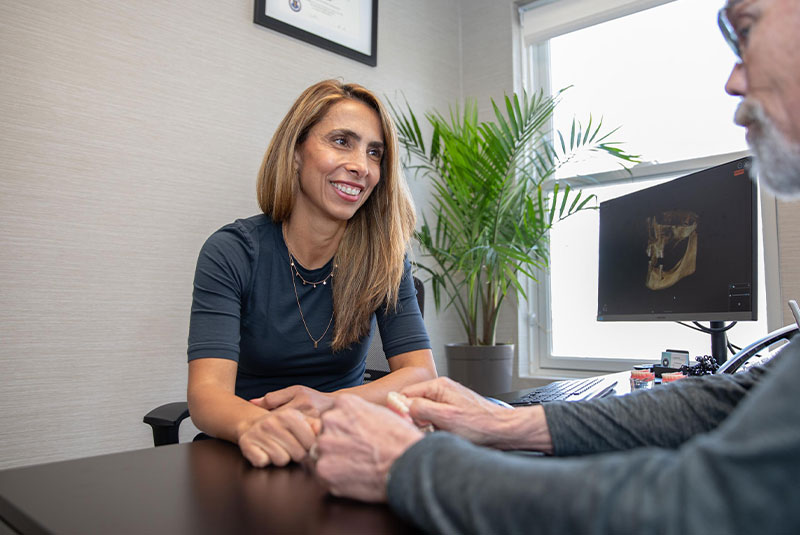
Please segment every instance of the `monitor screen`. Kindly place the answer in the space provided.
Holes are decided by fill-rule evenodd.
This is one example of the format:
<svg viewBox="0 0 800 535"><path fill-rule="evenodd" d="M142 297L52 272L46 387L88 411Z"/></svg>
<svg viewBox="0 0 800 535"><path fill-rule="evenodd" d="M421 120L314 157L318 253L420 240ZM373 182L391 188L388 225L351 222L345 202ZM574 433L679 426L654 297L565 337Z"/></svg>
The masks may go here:
<svg viewBox="0 0 800 535"><path fill-rule="evenodd" d="M598 321L654 320L695 321L757 320L757 190L749 175L751 160L749 156L601 203L600 209L598 302Z"/></svg>

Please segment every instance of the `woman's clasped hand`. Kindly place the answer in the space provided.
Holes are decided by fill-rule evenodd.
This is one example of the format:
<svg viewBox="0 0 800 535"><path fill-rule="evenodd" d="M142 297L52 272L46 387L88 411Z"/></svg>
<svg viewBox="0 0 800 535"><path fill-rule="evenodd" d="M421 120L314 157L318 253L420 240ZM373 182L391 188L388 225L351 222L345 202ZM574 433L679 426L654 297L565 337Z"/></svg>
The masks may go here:
<svg viewBox="0 0 800 535"><path fill-rule="evenodd" d="M321 428L320 419L307 416L298 410L290 408L279 408L266 413L260 418L254 421L238 440L240 449L245 457L256 467L263 467L268 465L285 466L291 461L300 462L304 460L308 451L316 440L316 436Z"/></svg>

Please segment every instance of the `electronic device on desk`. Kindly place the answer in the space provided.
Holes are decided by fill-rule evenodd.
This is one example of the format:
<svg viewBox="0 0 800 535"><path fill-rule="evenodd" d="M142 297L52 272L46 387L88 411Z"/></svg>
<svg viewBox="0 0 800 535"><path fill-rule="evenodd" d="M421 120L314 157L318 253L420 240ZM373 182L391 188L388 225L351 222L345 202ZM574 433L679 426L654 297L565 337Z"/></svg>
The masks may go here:
<svg viewBox="0 0 800 535"><path fill-rule="evenodd" d="M690 363L689 351L681 350L668 349L661 353L661 366L665 368L678 368L683 365L689 365Z"/></svg>
<svg viewBox="0 0 800 535"><path fill-rule="evenodd" d="M757 189L749 174L752 159L745 157L601 203L599 217L598 321L693 321L698 329L711 334L711 353L719 364L726 360L727 354L726 321L757 320ZM699 321L710 321L710 327L700 326Z"/></svg>
<svg viewBox="0 0 800 535"><path fill-rule="evenodd" d="M612 395L617 384L617 379L612 376L598 376L582 379L571 379L558 381L539 387L516 391L496 396L494 397L513 406L520 406L531 405L555 401L577 401L598 398Z"/></svg>

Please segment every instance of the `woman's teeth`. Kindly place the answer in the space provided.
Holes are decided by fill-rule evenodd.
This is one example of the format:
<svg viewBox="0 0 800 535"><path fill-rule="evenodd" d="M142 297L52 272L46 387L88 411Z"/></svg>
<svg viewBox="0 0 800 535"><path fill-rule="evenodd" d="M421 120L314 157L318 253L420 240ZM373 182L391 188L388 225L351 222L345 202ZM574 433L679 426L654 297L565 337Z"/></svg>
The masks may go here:
<svg viewBox="0 0 800 535"><path fill-rule="evenodd" d="M353 196L357 195L361 192L361 188L353 187L337 183L333 183L333 186L337 189L349 195L353 195Z"/></svg>

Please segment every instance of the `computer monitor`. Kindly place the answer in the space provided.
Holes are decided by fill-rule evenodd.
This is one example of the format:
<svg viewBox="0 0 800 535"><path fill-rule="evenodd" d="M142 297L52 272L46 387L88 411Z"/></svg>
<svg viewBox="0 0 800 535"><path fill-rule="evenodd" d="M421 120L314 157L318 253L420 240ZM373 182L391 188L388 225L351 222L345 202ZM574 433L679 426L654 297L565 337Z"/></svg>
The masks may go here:
<svg viewBox="0 0 800 535"><path fill-rule="evenodd" d="M597 321L712 321L717 329L724 321L757 320L757 189L749 174L752 159L745 157L601 203L600 209L598 301Z"/></svg>

